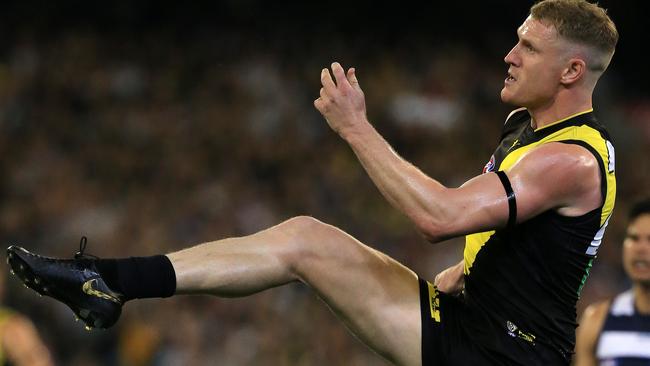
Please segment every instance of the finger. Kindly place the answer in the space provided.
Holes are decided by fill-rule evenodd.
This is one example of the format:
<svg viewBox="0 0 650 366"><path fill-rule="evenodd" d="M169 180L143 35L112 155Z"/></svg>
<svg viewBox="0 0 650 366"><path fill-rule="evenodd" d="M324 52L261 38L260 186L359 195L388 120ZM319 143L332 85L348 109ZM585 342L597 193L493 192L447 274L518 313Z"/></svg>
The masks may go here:
<svg viewBox="0 0 650 366"><path fill-rule="evenodd" d="M313 101L315 102L313 103L315 107L319 112L323 113L322 106L323 108L323 102L321 98L319 98Z"/></svg>
<svg viewBox="0 0 650 366"><path fill-rule="evenodd" d="M326 98L327 100L328 96L324 88L321 88L320 91L320 95L321 99L325 100Z"/></svg>
<svg viewBox="0 0 650 366"><path fill-rule="evenodd" d="M330 93L334 93L336 89L336 85L332 79L328 69L324 68L321 72L321 82L323 86L324 89Z"/></svg>
<svg viewBox="0 0 650 366"><path fill-rule="evenodd" d="M335 77L337 85L338 85L339 89L348 87L351 85L350 84L346 77L345 72L343 68L338 62L334 62L331 66L332 67L332 71Z"/></svg>
<svg viewBox="0 0 650 366"><path fill-rule="evenodd" d="M359 89L360 89L360 86L356 76L356 72L355 68L350 68L347 73L347 78L349 82L354 88Z"/></svg>

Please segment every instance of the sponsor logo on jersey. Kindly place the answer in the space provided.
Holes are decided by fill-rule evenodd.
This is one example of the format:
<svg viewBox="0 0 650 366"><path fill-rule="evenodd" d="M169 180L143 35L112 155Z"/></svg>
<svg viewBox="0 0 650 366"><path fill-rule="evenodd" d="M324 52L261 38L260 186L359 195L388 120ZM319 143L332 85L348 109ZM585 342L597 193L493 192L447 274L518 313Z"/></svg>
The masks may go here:
<svg viewBox="0 0 650 366"><path fill-rule="evenodd" d="M495 167L495 157L493 154L490 159L486 164L484 167L483 172L484 173L486 173L494 171Z"/></svg>
<svg viewBox="0 0 650 366"><path fill-rule="evenodd" d="M510 321L507 321L506 324L509 336L519 338L530 343L534 345L535 343L536 336L530 333L526 333L520 330L515 324Z"/></svg>

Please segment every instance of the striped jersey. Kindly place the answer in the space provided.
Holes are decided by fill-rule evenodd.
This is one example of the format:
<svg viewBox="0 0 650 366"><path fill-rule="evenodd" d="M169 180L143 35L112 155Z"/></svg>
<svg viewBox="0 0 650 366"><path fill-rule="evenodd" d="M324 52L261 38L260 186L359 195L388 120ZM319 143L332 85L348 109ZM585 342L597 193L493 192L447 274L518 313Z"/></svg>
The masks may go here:
<svg viewBox="0 0 650 366"><path fill-rule="evenodd" d="M650 315L642 315L635 308L633 291L629 290L618 295L611 304L597 343L596 355L601 366L631 366L650 365Z"/></svg>
<svg viewBox="0 0 650 366"><path fill-rule="evenodd" d="M562 216L552 209L511 227L468 235L464 251L465 269L465 301L468 315L467 330L489 353L495 355L495 364L569 364L575 343L576 304L597 252L614 205L616 186L614 170L614 149L607 132L596 120L592 110L577 114L538 129L532 129L530 113L523 109L511 114L504 126L499 145L483 172L506 171L530 150L547 143L575 144L583 147L596 157L600 169L602 202L599 207L581 216L574 217ZM554 355L553 360L540 361L541 353Z"/></svg>

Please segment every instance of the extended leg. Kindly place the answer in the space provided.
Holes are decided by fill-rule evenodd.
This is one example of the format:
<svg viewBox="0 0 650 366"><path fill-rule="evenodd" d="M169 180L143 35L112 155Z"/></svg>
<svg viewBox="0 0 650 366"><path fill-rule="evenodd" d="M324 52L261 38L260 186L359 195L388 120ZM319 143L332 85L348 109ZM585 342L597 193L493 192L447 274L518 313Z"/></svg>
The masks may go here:
<svg viewBox="0 0 650 366"><path fill-rule="evenodd" d="M341 230L309 217L297 217L274 227L246 237L229 239L203 244L168 255L174 267L177 279L177 293L208 293L225 297L242 296L294 281L301 281L311 287L345 323L351 331L374 350L395 363L406 365L419 365L421 361L421 329L419 295L417 276L410 270L382 253L366 246Z"/></svg>
<svg viewBox="0 0 650 366"><path fill-rule="evenodd" d="M91 328L108 328L118 320L124 302L136 298L170 296L176 287L176 293L203 293L226 297L243 296L294 281L301 281L311 287L345 323L351 331L374 350L393 362L404 365L421 365L421 328L418 281L414 273L389 257L364 245L343 231L309 217L297 217L274 227L246 237L229 239L203 244L164 256L98 260L82 255L84 245L74 259L60 259L43 257L16 246L8 247L8 260L12 269L25 285L44 295L50 296L66 304Z"/></svg>

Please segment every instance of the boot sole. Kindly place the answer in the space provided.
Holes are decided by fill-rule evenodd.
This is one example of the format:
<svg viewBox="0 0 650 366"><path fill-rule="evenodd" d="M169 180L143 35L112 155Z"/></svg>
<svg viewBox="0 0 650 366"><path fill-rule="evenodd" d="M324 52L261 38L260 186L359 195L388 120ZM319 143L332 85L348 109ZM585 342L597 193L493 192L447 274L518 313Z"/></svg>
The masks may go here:
<svg viewBox="0 0 650 366"><path fill-rule="evenodd" d="M76 314L75 320L83 320L86 330L91 330L95 328L101 328L104 323L104 317L100 313L84 308L71 305L69 300L58 291L56 287L44 279L35 274L31 267L21 255L32 255L21 247L11 246L7 250L7 262L11 269L11 274L17 276L25 287L34 291L40 296L47 296L64 303Z"/></svg>

